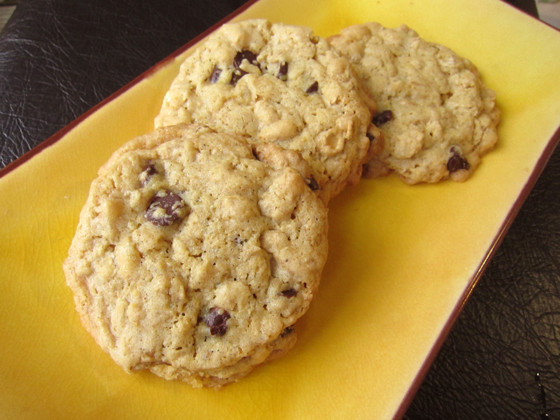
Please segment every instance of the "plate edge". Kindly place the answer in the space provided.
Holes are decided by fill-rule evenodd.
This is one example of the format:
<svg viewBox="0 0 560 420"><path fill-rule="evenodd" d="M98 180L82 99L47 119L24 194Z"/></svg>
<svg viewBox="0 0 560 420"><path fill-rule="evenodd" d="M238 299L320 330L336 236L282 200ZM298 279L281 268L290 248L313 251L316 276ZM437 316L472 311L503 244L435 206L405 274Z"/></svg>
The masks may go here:
<svg viewBox="0 0 560 420"><path fill-rule="evenodd" d="M482 276L504 239L509 230L551 157L560 142L560 124L554 132L545 146L525 184L513 204L477 268L454 307L449 318L444 325L433 345L418 371L393 417L395 419L399 419L403 417L426 376L446 339Z"/></svg>
<svg viewBox="0 0 560 420"><path fill-rule="evenodd" d="M171 62L177 57L222 25L231 20L261 0L250 0L196 36L173 52L144 71L123 86L64 126L31 149L2 168L0 170L0 179L12 172L49 147L55 144L73 129L97 111L126 92L127 91Z"/></svg>

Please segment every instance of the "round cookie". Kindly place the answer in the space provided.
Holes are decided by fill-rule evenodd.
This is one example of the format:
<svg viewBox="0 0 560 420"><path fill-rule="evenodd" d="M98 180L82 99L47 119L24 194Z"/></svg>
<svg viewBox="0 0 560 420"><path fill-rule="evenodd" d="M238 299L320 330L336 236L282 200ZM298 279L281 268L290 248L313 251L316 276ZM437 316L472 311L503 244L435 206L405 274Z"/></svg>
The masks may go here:
<svg viewBox="0 0 560 420"><path fill-rule="evenodd" d="M308 181L326 203L349 183L359 181L363 164L368 158L370 141L367 136L374 104L366 94L347 61L339 56L325 39L315 36L309 28L269 22L265 20L256 19L223 25L206 39L193 54L186 58L165 96L161 110L155 121L156 128L181 123L201 123L217 130L245 135L254 143L273 143L285 149L299 152L312 171Z"/></svg>
<svg viewBox="0 0 560 420"><path fill-rule="evenodd" d="M482 155L492 149L497 141L497 127L501 114L496 105L495 94L483 84L479 73L473 64L442 45L427 42L420 38L416 32L404 25L396 28L387 28L377 23L366 23L345 28L341 33L330 38L329 42L343 55L351 61L353 67L377 103L379 110L373 118L373 123L380 127L384 138L384 150L366 165L364 175L370 177L380 176L395 171L406 183L435 182L449 178L458 181L466 180L478 165Z"/></svg>
<svg viewBox="0 0 560 420"><path fill-rule="evenodd" d="M257 365L289 349L296 342L292 326L306 311L317 289L327 254L327 208L293 168L277 164L275 168L255 157L250 145L240 136L221 134L197 125L180 125L161 129L130 141L117 151L100 170L92 185L64 266L67 282L74 294L76 307L84 325L103 349L126 371L147 369L165 378L183 380L195 386L219 386L238 379Z"/></svg>

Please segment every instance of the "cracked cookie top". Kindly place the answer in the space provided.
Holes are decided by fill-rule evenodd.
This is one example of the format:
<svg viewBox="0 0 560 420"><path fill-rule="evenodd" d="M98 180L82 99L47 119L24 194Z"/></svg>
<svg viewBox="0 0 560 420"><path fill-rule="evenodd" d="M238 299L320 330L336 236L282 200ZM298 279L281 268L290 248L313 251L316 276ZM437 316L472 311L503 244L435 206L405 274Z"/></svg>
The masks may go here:
<svg viewBox="0 0 560 420"><path fill-rule="evenodd" d="M326 40L314 35L310 28L270 22L258 19L225 24L207 38L194 53L185 60L165 97L161 110L155 121L156 128L180 123L201 123L218 130L246 135L252 143L273 143L285 149L298 152L311 168L310 180L325 203L349 183L357 182L361 174L362 164L368 157L370 143L378 133L370 123L371 115L375 108L374 103L365 92L346 59L341 58ZM368 127L371 132L368 139Z"/></svg>
<svg viewBox="0 0 560 420"><path fill-rule="evenodd" d="M444 46L423 40L415 31L404 25L394 28L387 28L378 23L373 22L347 27L328 41L344 56L350 60L354 69L377 103L379 111L375 113L372 122L382 130L385 148L366 165L366 176L375 177L395 171L406 183L435 182L449 178L456 181L462 181L468 178L479 164L481 156L493 148L497 141L497 128L500 118L500 112L496 105L496 96L482 81L479 72L471 62Z"/></svg>
<svg viewBox="0 0 560 420"><path fill-rule="evenodd" d="M93 182L64 266L68 284L74 292L76 307L85 326L103 349L128 371L146 369L168 378L179 378L198 386L210 375L235 375L253 361L261 362L282 344L295 321L305 313L316 291L327 254L327 209L295 169L278 163L274 167L256 157L251 146L240 136L219 133L197 125L179 125L160 129L130 141L117 151L101 169Z"/></svg>

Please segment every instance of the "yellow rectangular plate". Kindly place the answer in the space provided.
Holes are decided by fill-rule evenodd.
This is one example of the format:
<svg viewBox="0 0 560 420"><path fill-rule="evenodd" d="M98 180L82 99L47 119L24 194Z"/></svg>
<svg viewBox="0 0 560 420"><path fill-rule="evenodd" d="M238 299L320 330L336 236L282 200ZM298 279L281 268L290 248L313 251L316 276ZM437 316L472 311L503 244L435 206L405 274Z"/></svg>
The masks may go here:
<svg viewBox="0 0 560 420"><path fill-rule="evenodd" d="M436 185L407 186L394 177L363 181L333 201L331 210L330 256L317 298L299 326L299 342L287 356L256 370L250 377L220 390L197 390L144 373L129 375L122 371L95 344L80 325L61 268L91 182L98 168L119 145L136 135L150 131L164 93L176 73L180 59L190 52L187 47L155 67L6 170L0 180L0 366L0 412L9 418L159 418L223 419L390 418L403 411L450 327L557 142L560 111L560 33L497 0L451 0L331 0L318 3L312 0L259 0L235 16L235 20L258 17L311 27L321 36L334 34L347 25L372 20L391 27L405 22L426 39L444 44L475 62L487 84L496 91L503 114L498 148L483 159L481 166L466 184L447 182Z"/></svg>

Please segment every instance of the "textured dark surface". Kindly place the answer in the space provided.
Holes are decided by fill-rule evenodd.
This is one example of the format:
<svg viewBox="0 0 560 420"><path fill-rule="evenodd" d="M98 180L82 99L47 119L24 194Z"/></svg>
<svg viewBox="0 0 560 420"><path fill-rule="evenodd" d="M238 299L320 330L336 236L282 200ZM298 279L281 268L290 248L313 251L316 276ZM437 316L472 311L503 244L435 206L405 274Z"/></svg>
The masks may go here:
<svg viewBox="0 0 560 420"><path fill-rule="evenodd" d="M560 419L560 175L560 148L554 154L467 303L445 342L411 405L405 419Z"/></svg>
<svg viewBox="0 0 560 420"><path fill-rule="evenodd" d="M182 1L120 1L22 0L0 36L0 125L1 129L0 148L0 168L20 156L156 63L199 34L244 3L242 0Z"/></svg>
<svg viewBox="0 0 560 420"><path fill-rule="evenodd" d="M409 419L560 419L560 169L560 151L556 151L516 219L446 340L405 416ZM144 71L241 5L243 0L170 0L162 2L118 1L22 0L0 37L0 167L4 166L35 146ZM533 0L510 0L514 4L535 15L536 9Z"/></svg>

